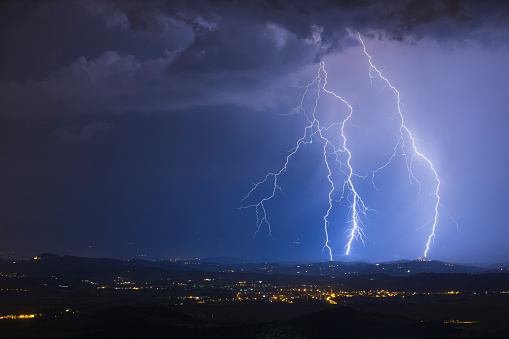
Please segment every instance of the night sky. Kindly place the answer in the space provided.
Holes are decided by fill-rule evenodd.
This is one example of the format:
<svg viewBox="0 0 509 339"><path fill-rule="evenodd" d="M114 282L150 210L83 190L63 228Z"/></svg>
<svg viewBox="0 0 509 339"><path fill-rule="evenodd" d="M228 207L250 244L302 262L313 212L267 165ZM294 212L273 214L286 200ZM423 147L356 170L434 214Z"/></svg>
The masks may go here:
<svg viewBox="0 0 509 339"><path fill-rule="evenodd" d="M355 111L344 131L356 175L355 182L366 205L371 209L364 221L365 244L354 240L351 255L344 256L348 227L348 204L334 196L329 228L329 244L336 260L392 260L422 258L429 232L433 206L432 179L422 161L415 161L422 190L410 182L403 155L397 155L389 166L376 174L376 190L371 183L371 173L388 160L398 139L395 93L379 79L370 78L369 63L354 32L359 31L374 64L399 91L405 123L412 132L419 150L431 160L442 182L438 226L427 258L445 261L486 264L509 260L509 234L508 213L509 171L509 4L505 1L371 1L335 0L307 1L277 0L115 1L3 1L0 10L0 257L24 258L45 252L93 257L162 259L201 257L235 257L247 260L327 260L323 216L327 212L329 184L323 158L323 145L317 140L299 149L278 181L281 190L265 205L273 234L270 238L266 223L257 230L255 209L238 209L269 192L265 186L250 200L241 200L269 172L279 171L306 126L305 114L291 110L299 104L306 85L313 81L323 60L328 74L327 88L347 100ZM341 122L347 113L345 105L324 95L316 109L321 118L329 123ZM303 105L311 108L314 101L308 96Z"/></svg>

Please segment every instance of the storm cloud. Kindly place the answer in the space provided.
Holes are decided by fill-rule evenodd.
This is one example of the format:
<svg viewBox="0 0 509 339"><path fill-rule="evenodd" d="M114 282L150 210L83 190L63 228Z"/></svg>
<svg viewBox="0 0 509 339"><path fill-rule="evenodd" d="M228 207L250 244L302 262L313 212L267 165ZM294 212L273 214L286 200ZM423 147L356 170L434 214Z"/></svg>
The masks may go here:
<svg viewBox="0 0 509 339"><path fill-rule="evenodd" d="M73 115L86 113L139 111L150 112L170 111L195 106L224 105L230 104L257 109L272 107L275 103L274 91L283 84L288 85L299 71L333 53L341 52L358 43L351 35L356 30L373 38L401 40L408 44L424 38L457 43L474 40L489 46L507 42L509 22L508 5L494 1L483 2L450 0L430 1L282 1L89 1L71 2L59 1L43 2L23 1L2 3L2 25L0 43L4 48L0 72L0 88L1 114L12 117Z"/></svg>

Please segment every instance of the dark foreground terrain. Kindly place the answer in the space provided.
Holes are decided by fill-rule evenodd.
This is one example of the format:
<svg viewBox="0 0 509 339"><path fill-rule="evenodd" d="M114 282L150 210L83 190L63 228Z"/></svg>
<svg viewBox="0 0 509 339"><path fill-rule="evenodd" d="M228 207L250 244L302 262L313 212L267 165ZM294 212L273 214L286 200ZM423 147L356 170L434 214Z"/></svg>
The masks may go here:
<svg viewBox="0 0 509 339"><path fill-rule="evenodd" d="M0 338L279 338L509 338L509 273L421 273L402 276L396 269L411 271L429 263L425 262L411 263L411 268L404 267L402 263L393 264L395 274L356 274L350 277L337 277L337 273L302 276L298 275L249 273L238 272L238 268L216 271L187 270L187 264L182 265L185 269L160 267L160 263L141 262L136 264L100 259L45 257L38 259L23 261L2 261L0 267ZM357 272L357 267L335 263L327 267L342 272ZM312 264L294 266L309 271Z"/></svg>
<svg viewBox="0 0 509 339"><path fill-rule="evenodd" d="M26 292L4 292L0 308L2 314L35 314L33 319L0 319L0 338L256 338L509 338L509 295L496 293L482 294L439 294L375 298L368 296L336 297L337 305L315 300L304 300L293 303L258 301L218 302L197 302L188 298L181 303L167 296L167 291L66 289Z"/></svg>
<svg viewBox="0 0 509 339"><path fill-rule="evenodd" d="M209 308L204 312L197 308L179 310L169 307L157 305L129 305L106 307L100 310L82 313L78 316L66 318L43 318L1 321L0 328L1 338L508 338L509 330L473 329L466 329L462 326L432 320L418 321L407 317L362 311L342 306L333 306L293 318L259 323L250 322L249 317L240 322L238 318L230 321L223 319L215 320L213 311L241 312L247 317L253 316L256 320L258 312L267 313L279 313L274 319L283 318L289 314L304 312L299 306L281 307L286 305L259 305L246 303L239 305L216 305L217 308Z"/></svg>
<svg viewBox="0 0 509 339"><path fill-rule="evenodd" d="M360 311L341 306L336 306L294 318L261 323L242 323L215 321L211 318L196 317L172 308L154 305L144 306L115 306L67 319L50 319L46 318L4 321L0 326L1 336L8 338L157 338L330 338L431 338L464 338L462 332L447 324L432 321L420 322L407 318ZM293 312L297 310L286 310L275 305L246 305L234 305L230 311L252 312L255 318L257 312Z"/></svg>

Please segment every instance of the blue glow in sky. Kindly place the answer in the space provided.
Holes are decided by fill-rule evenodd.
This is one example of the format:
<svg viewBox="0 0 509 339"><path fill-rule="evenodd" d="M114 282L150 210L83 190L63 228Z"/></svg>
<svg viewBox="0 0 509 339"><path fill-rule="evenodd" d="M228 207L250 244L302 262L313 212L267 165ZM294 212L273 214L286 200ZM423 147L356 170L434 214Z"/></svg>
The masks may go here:
<svg viewBox="0 0 509 339"><path fill-rule="evenodd" d="M402 113L419 149L434 165L442 183L440 187L442 208L428 259L482 264L509 260L509 230L505 213L509 183L508 133L509 7L504 1L386 1L382 2L320 1L311 4L305 1L122 1L101 1L4 2L0 6L0 144L0 257L29 257L42 252L121 258L141 256L154 259L233 256L250 260L326 260L324 222L330 187L323 159L323 144L314 141L295 154L278 182L282 191L265 205L271 225L272 238L264 224L256 235L256 217L253 209L240 209L244 195L267 173L279 170L307 123L304 114L286 114L298 105L305 85L313 81L323 60L328 74L327 88L345 99L355 111L344 130L354 172L363 177L353 178L365 205L377 212L368 212L364 222L365 244L354 240L350 256L344 257L349 206L333 202L328 228L329 244L337 260L387 260L422 257L434 201L429 170L422 161L415 164L415 174L422 179L421 195L409 181L404 158L398 155L388 167L376 173L376 189L372 186L371 173L389 158L398 137L397 102L393 91L380 79L370 79L368 61L352 31L360 31L375 65L400 93ZM316 109L323 124L343 121L348 108L336 99L323 97ZM340 134L329 135L340 143ZM313 105L310 95L304 106Z"/></svg>

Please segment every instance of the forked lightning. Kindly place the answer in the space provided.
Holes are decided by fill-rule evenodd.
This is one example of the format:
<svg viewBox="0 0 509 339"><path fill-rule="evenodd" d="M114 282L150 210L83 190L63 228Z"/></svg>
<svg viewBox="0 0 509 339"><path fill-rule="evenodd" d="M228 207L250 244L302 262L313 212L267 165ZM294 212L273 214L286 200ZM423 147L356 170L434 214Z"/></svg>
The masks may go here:
<svg viewBox="0 0 509 339"><path fill-rule="evenodd" d="M350 254L353 240L359 240L364 243L365 238L362 220L370 210L365 204L354 184L355 173L351 164L352 154L348 147L348 141L345 132L346 123L351 123L351 119L354 113L353 107L342 97L327 89L327 73L324 62L321 62L316 76L312 82L302 87L304 91L300 99L300 104L289 113L302 113L306 117L307 123L302 135L287 155L282 167L278 171L267 173L263 179L255 184L242 200L247 200L264 185L269 185L270 189L269 194L263 197L255 203L242 206L241 208L254 208L257 217L255 234L259 231L263 224L267 225L271 237L271 225L269 221L265 204L275 197L277 190L281 191L278 181L280 177L288 168L292 157L300 150L303 145L312 144L314 140L320 142L323 146L323 161L327 169L327 179L330 185L328 193L328 208L323 218L324 222L325 242L322 250L326 249L331 261L333 257L329 236L330 216L334 203L334 195L340 195L338 202L346 199L349 208L347 238L345 253ZM387 167L397 155L399 149L404 156L410 180L418 185L420 191L421 183L414 175L412 168L415 159L420 159L427 164L433 176L435 183L434 195L435 200L431 231L426 243L424 254L425 258L434 239L439 216L440 197L439 193L441 183L436 170L431 161L417 149L413 135L405 124L400 102L400 93L382 74L374 65L360 34L357 31L357 36L369 63L369 75L371 79L378 77L386 83L396 96L397 104L397 114L400 120L399 131L399 138L388 161L372 173L372 183L375 188L375 177L377 173ZM344 119L326 126L322 124L317 116L317 109L321 97L327 95L335 98L348 109ZM337 129L341 142L337 146L325 133ZM310 92L316 93L313 102L311 111L307 112L304 104ZM333 170L337 167L343 175L342 182L336 184L333 178ZM411 153L405 151L405 145L409 145Z"/></svg>

